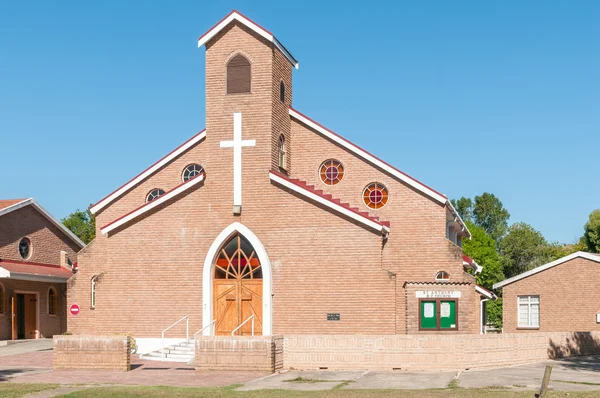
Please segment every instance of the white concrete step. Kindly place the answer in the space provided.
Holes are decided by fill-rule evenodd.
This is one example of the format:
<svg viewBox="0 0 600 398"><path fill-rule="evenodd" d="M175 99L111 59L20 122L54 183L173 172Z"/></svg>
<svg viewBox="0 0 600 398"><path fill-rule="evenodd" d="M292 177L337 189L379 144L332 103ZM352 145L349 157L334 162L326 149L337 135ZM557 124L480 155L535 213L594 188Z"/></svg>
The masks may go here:
<svg viewBox="0 0 600 398"><path fill-rule="evenodd" d="M163 349L159 349L152 352L146 354L140 355L140 359L155 360L162 361L164 357L164 361L179 362L184 362L189 363L193 362L194 356L194 343L188 343L184 342L177 345L168 346Z"/></svg>

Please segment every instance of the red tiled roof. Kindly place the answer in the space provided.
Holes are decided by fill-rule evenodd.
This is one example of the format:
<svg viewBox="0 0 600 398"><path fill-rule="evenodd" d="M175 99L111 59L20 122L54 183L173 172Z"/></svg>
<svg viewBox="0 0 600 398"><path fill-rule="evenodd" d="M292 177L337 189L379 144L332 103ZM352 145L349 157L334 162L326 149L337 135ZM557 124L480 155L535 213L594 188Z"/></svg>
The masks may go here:
<svg viewBox="0 0 600 398"><path fill-rule="evenodd" d="M357 207L353 207L348 203L344 203L339 199L333 197L333 195L324 193L324 191L317 189L312 185L310 185L306 182L299 179L289 177L276 171L271 170L270 172L298 186L311 192L316 195L321 197L335 204L345 208L351 211L380 225L390 228L390 222L380 220L379 217L371 216L368 212L362 211Z"/></svg>
<svg viewBox="0 0 600 398"><path fill-rule="evenodd" d="M465 262L471 265L474 263L474 260L466 255L464 253L462 256L464 262Z"/></svg>
<svg viewBox="0 0 600 398"><path fill-rule="evenodd" d="M2 210L6 208L26 200L27 199L9 199L7 200L0 200L0 210Z"/></svg>
<svg viewBox="0 0 600 398"><path fill-rule="evenodd" d="M16 273L40 276L61 277L67 279L73 275L71 271L61 266L48 264L27 262L4 259L0 259L0 267L7 270L12 273Z"/></svg>

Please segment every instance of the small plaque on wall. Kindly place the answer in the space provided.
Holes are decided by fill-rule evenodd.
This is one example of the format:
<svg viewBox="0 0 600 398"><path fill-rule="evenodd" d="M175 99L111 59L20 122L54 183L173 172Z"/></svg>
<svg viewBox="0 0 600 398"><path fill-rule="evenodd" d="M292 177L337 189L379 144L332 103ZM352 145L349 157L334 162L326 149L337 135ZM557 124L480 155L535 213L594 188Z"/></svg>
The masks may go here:
<svg viewBox="0 0 600 398"><path fill-rule="evenodd" d="M340 313L328 313L327 316L327 320L330 321L340 321Z"/></svg>

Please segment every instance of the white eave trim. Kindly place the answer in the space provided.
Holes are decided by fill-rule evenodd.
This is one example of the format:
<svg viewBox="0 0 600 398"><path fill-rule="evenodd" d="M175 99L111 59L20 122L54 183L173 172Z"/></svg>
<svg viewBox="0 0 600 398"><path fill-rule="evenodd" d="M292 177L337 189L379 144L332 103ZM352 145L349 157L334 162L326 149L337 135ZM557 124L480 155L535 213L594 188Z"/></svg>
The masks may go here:
<svg viewBox="0 0 600 398"><path fill-rule="evenodd" d="M541 266L535 268L531 270L507 279L503 281L497 283L493 285L493 289L501 288L509 284L525 278L543 271L566 262L572 260L576 258L584 258L595 262L600 263L600 257L590 253L580 251L566 256L554 261Z"/></svg>
<svg viewBox="0 0 600 398"><path fill-rule="evenodd" d="M65 283L70 277L63 277L43 275L38 274L18 273L14 272L12 273L0 267L0 278L6 278L16 280L42 282Z"/></svg>
<svg viewBox="0 0 600 398"><path fill-rule="evenodd" d="M335 211L351 218L381 233L390 233L390 228L385 225L377 223L346 208L328 200L285 179L270 172L270 178L271 180L304 196Z"/></svg>
<svg viewBox="0 0 600 398"><path fill-rule="evenodd" d="M0 210L0 216L4 215L29 205L31 205L49 221L62 231L66 235L77 244L80 248L84 248L87 245L82 241L71 231L63 224L57 219L53 216L40 205L32 198L29 198Z"/></svg>
<svg viewBox="0 0 600 398"><path fill-rule="evenodd" d="M156 163L115 191L111 194L94 205L90 207L91 214L95 214L116 199L150 176L193 146L206 137L206 130L203 130L180 146Z"/></svg>
<svg viewBox="0 0 600 398"><path fill-rule="evenodd" d="M329 131L306 117L290 107L289 112L290 116L310 127L324 136L376 166L382 169L410 186L432 198L441 204L449 203L446 197L436 192L415 180L408 177L396 169L353 144L343 139L337 135Z"/></svg>
<svg viewBox="0 0 600 398"><path fill-rule="evenodd" d="M216 35L230 23L235 20L241 23L275 45L286 57L295 68L299 69L299 63L279 41L269 32L242 15L235 11L228 16L202 36L198 40L198 48L200 48Z"/></svg>
<svg viewBox="0 0 600 398"><path fill-rule="evenodd" d="M474 270L475 275L476 275L482 272L483 268L483 267L473 260L472 259L473 263L469 263L465 261L463 261L463 266L464 266L473 270Z"/></svg>
<svg viewBox="0 0 600 398"><path fill-rule="evenodd" d="M147 203L139 208L128 214L108 224L100 229L101 234L106 234L113 230L145 213L187 190L204 180L204 176L203 174L191 179L152 201Z"/></svg>
<svg viewBox="0 0 600 398"><path fill-rule="evenodd" d="M476 292L490 299L496 299L497 297L494 293L490 292L483 288L478 285L476 285L475 288Z"/></svg>

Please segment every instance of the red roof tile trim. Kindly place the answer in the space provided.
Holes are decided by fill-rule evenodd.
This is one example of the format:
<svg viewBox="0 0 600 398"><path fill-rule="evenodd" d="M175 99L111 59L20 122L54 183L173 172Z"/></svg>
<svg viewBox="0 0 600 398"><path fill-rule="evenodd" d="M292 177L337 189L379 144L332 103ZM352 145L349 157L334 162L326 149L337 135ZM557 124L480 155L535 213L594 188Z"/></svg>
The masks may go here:
<svg viewBox="0 0 600 398"><path fill-rule="evenodd" d="M135 176L118 188L113 191L97 202L89 206L90 209L96 206L121 189L139 177L147 171L164 160L166 158L181 148L207 130L205 128L198 133L193 136L167 154Z"/></svg>
<svg viewBox="0 0 600 398"><path fill-rule="evenodd" d="M0 259L0 267L5 269L12 273L16 273L33 275L57 277L62 277L66 279L70 278L73 274L72 271L58 265L28 262L4 259Z"/></svg>
<svg viewBox="0 0 600 398"><path fill-rule="evenodd" d="M391 168L395 170L409 179L425 187L443 197L446 198L448 197L427 185L403 172L395 167L386 162L359 146L342 136L326 127L292 107L290 109L324 129L330 133L338 137L349 144L356 147L385 164Z"/></svg>
<svg viewBox="0 0 600 398"><path fill-rule="evenodd" d="M12 199L10 200L0 200L0 210L7 208L14 205L22 202L27 199Z"/></svg>
<svg viewBox="0 0 600 398"><path fill-rule="evenodd" d="M385 227L390 228L390 222L380 220L379 217L371 216L368 212L360 211L360 209L356 207L352 207L349 203L342 203L340 199L334 198L331 194L327 194L322 190L317 190L313 185L309 185L304 181L287 176L276 171L271 170L270 173L271 173L290 182L291 183L311 192L312 193L323 198L324 199L349 210L356 214L368 219L380 225Z"/></svg>
<svg viewBox="0 0 600 398"><path fill-rule="evenodd" d="M122 219L139 210L152 204L152 201L147 202L131 211L101 227L101 231L102 230L117 222ZM192 184L190 183L198 178L204 178L205 173L201 173L186 181L179 184L175 187L161 195L160 197L164 196L187 184Z"/></svg>
<svg viewBox="0 0 600 398"><path fill-rule="evenodd" d="M462 254L463 261L469 264L470 265L472 265L474 262L475 261L471 258L464 254Z"/></svg>

